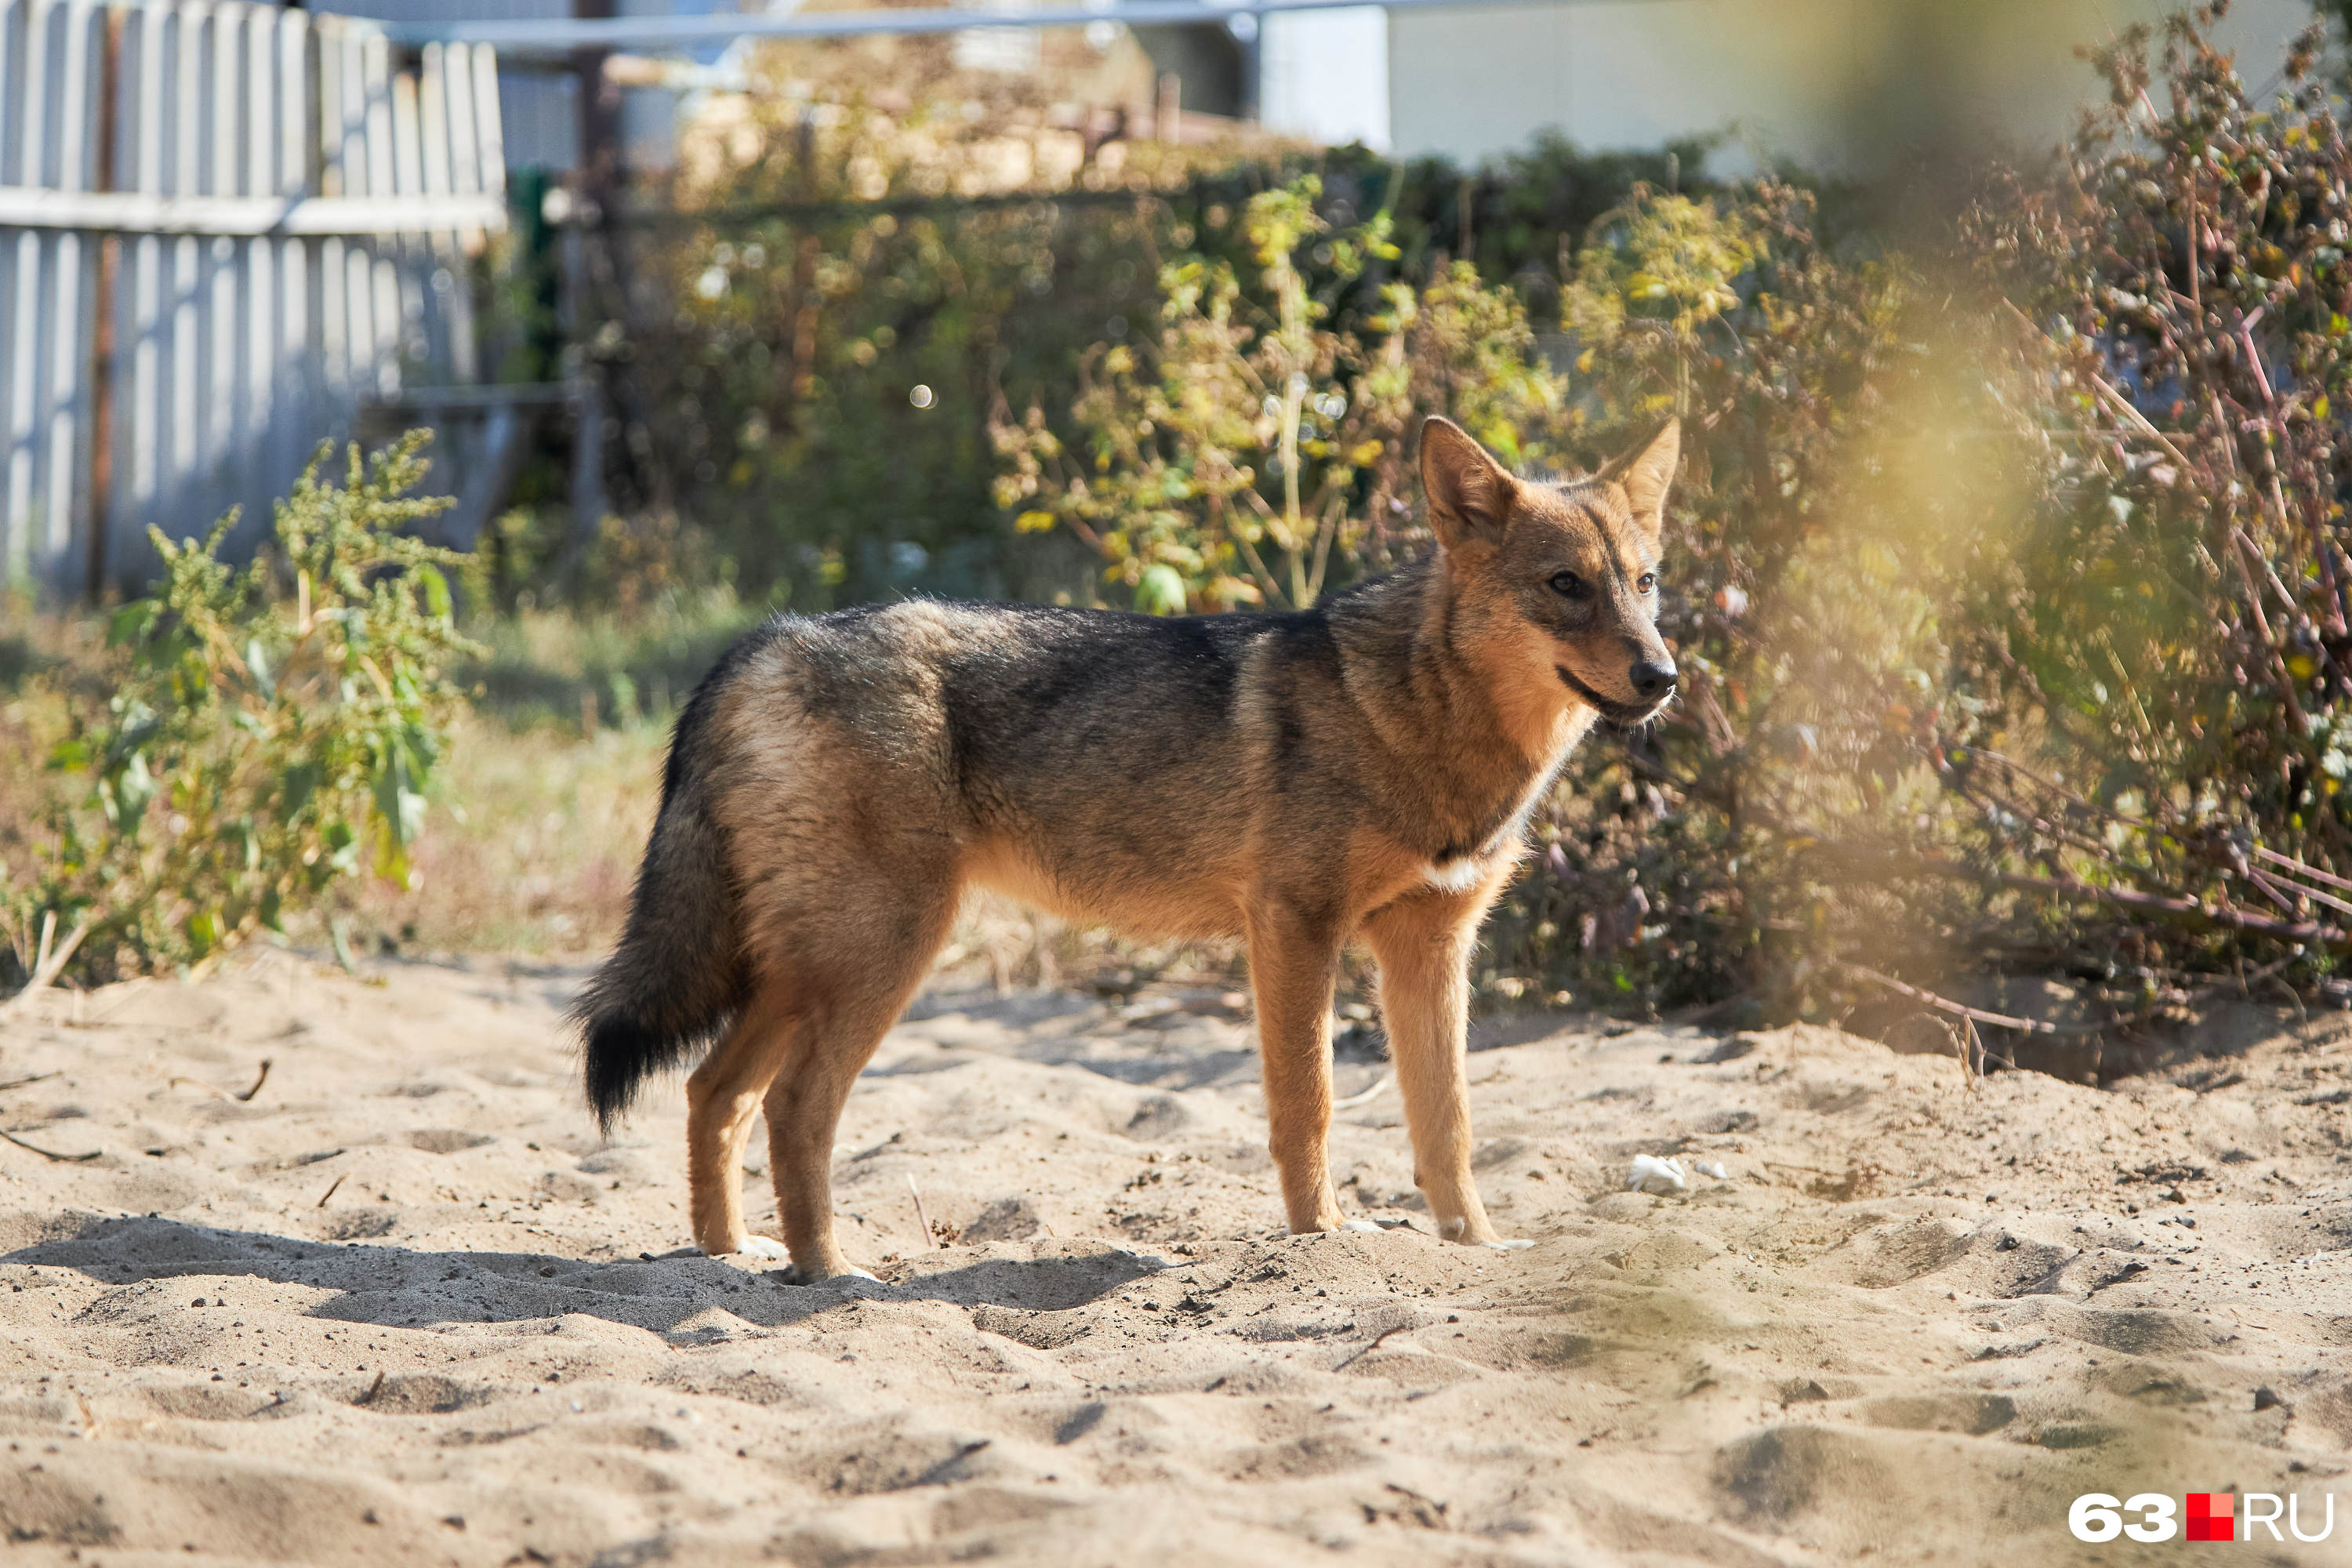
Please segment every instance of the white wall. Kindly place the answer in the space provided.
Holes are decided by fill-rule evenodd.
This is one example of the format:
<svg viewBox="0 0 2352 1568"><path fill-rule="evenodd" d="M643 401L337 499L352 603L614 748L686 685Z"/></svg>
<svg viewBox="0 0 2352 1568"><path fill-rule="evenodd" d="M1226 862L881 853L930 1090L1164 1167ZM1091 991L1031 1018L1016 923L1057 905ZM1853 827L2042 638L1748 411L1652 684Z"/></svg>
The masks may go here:
<svg viewBox="0 0 2352 1568"><path fill-rule="evenodd" d="M1384 10L1370 5L1313 12L1275 13L1263 17L1260 37L1259 118L1269 129L1303 135L1333 146L1357 141L1381 152L1391 145L1391 95L1389 24Z"/></svg>
<svg viewBox="0 0 2352 1568"><path fill-rule="evenodd" d="M1390 127L1399 153L1441 153L1466 161L1524 146L1538 132L1554 128L1588 148L1656 146L1667 139L1738 127L1755 150L1821 168L1861 172L1933 125L2031 147L2055 142L2098 89L2089 68L2072 56L2075 44L2103 41L2131 20L2158 20L2178 0L1587 0L1562 5L1503 5L1391 14L1389 20ZM2288 39L2312 19L2307 0L2239 0L2219 32L2256 85L2273 77Z"/></svg>

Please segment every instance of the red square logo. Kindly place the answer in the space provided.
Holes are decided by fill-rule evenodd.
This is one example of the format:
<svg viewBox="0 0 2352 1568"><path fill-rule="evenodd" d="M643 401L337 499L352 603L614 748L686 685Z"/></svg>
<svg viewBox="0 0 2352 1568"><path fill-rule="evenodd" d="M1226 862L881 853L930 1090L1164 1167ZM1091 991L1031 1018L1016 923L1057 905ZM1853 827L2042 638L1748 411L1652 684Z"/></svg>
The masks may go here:
<svg viewBox="0 0 2352 1568"><path fill-rule="evenodd" d="M2235 1540L2232 1513L2235 1494L2193 1494L2185 1495L2186 1539L2189 1541L2224 1542Z"/></svg>

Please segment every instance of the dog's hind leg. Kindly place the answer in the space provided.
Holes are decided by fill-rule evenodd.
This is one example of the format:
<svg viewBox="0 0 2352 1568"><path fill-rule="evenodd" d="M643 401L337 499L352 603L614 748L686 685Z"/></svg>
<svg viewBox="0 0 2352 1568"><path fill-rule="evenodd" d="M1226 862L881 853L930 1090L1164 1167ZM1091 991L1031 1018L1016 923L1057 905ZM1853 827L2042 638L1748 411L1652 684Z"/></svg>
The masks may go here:
<svg viewBox="0 0 2352 1568"><path fill-rule="evenodd" d="M799 1025L793 1051L766 1095L772 1171L785 1239L797 1278L807 1283L856 1272L835 1237L830 1181L835 1131L850 1089L881 1039L925 978L954 914L956 889L931 867L928 875L902 866L869 886L861 907L845 907L837 891L822 935L813 929L792 957Z"/></svg>
<svg viewBox="0 0 2352 1568"><path fill-rule="evenodd" d="M1467 971L1480 918L1494 890L1491 886L1465 894L1413 893L1373 913L1362 929L1379 966L1381 1004L1414 1153L1416 1184L1422 1188L1441 1237L1453 1241L1505 1247L1484 1210L1470 1164L1472 1137L1466 1079Z"/></svg>
<svg viewBox="0 0 2352 1568"><path fill-rule="evenodd" d="M1281 1182L1290 1229L1297 1234L1339 1229L1346 1224L1329 1180L1328 1140L1332 1110L1330 1014L1340 945L1332 934L1290 911L1277 909L1255 917L1249 922L1248 958L1256 1007L1270 1150Z"/></svg>
<svg viewBox="0 0 2352 1568"><path fill-rule="evenodd" d="M748 1235L741 1205L741 1159L751 1123L766 1091L791 1051L794 1019L787 1010L789 999L774 981L761 986L723 1039L688 1079L687 1087L690 1226L695 1244L712 1256L749 1252L780 1256L775 1243Z"/></svg>

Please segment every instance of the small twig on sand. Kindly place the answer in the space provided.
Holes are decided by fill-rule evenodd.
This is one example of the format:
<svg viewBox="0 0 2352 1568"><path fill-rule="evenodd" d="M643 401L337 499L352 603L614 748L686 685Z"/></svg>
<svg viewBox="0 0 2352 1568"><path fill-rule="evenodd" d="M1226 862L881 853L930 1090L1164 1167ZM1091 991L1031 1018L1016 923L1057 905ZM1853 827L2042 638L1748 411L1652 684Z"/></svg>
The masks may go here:
<svg viewBox="0 0 2352 1568"><path fill-rule="evenodd" d="M1391 1326L1382 1331L1369 1342L1337 1364L1332 1370L1336 1372L1344 1369L1378 1348L1388 1338L1394 1334L1420 1326L1417 1322L1410 1320Z"/></svg>
<svg viewBox="0 0 2352 1568"><path fill-rule="evenodd" d="M33 971L25 987L0 1005L0 1017L20 1011L33 998L46 991L68 963L89 931L89 922L79 923L63 942L51 948L50 938L54 929L54 910L45 915L40 950Z"/></svg>
<svg viewBox="0 0 2352 1568"><path fill-rule="evenodd" d="M919 1193L910 1173L907 1179L926 1249L936 1249L939 1245L929 1227Z"/></svg>
<svg viewBox="0 0 2352 1568"><path fill-rule="evenodd" d="M202 1089L220 1100L250 1102L266 1081L271 1064L271 1058L263 1058L259 1065L259 1071L252 1086L244 1091L233 1093L223 1089L206 1081L184 1076L175 1076L168 1080L167 1088L186 1084Z"/></svg>
<svg viewBox="0 0 2352 1568"><path fill-rule="evenodd" d="M1345 1110L1365 1104L1381 1093L1391 1083L1391 1075L1384 1074L1368 1088L1356 1094L1335 1100L1332 1107L1334 1110Z"/></svg>
<svg viewBox="0 0 2352 1568"><path fill-rule="evenodd" d="M382 1390L387 1379L388 1369L380 1369L369 1388L355 1403L361 1405L372 1404Z"/></svg>
<svg viewBox="0 0 2352 1568"><path fill-rule="evenodd" d="M2107 1025L2060 1025L2002 1015L1973 1007L1914 986L1862 965L1844 961L1840 966L1851 973L1943 1012L1977 1023L2028 1033L2054 1036L2103 1034Z"/></svg>
<svg viewBox="0 0 2352 1568"><path fill-rule="evenodd" d="M322 1209L347 1178L347 1173L338 1175L314 1206Z"/></svg>
<svg viewBox="0 0 2352 1568"><path fill-rule="evenodd" d="M5 1131L0 1131L0 1140L57 1163L84 1163L99 1158L102 1151L95 1150L78 1154L65 1154L47 1150L27 1142Z"/></svg>
<svg viewBox="0 0 2352 1568"><path fill-rule="evenodd" d="M0 1083L0 1093L12 1090L58 1077L58 1072L51 1071L12 1079Z"/></svg>

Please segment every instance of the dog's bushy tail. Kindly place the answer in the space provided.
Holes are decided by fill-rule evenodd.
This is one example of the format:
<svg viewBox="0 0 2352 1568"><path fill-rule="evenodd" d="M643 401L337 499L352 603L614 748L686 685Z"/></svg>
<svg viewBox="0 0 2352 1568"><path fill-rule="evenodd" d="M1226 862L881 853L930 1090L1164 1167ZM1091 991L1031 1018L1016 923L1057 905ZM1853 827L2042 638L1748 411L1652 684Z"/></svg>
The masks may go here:
<svg viewBox="0 0 2352 1568"><path fill-rule="evenodd" d="M573 1005L572 1016L585 1041L585 1092L601 1127L606 1129L629 1105L644 1079L684 1061L720 1035L744 1003L746 974L723 834L711 815L698 755L704 697L699 693L681 719L666 773L661 805L639 873L622 940Z"/></svg>

